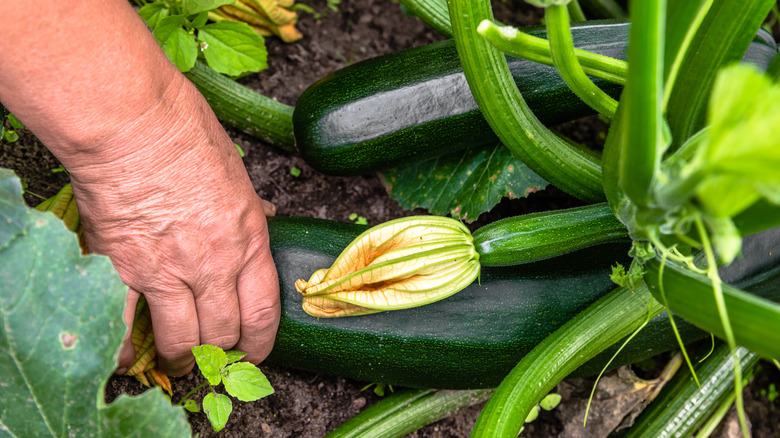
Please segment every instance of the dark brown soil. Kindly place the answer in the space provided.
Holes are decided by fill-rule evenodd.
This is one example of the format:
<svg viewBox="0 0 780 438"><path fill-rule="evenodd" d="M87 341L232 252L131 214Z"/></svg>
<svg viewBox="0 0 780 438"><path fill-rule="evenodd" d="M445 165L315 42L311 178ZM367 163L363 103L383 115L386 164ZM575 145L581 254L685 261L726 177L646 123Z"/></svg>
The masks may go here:
<svg viewBox="0 0 780 438"><path fill-rule="evenodd" d="M354 62L393 51L441 40L441 36L417 19L406 16L397 3L377 0L344 0L335 12L328 10L324 0L312 0L311 7L325 15L317 20L303 13L298 27L305 36L301 42L288 45L271 38L267 40L270 69L241 80L245 85L287 104L294 105L298 97L307 86L326 74ZM405 211L387 195L377 175L354 177L327 177L310 168L298 156L278 150L251 137L228 128L235 141L246 152L245 163L258 194L276 204L279 215L305 216L347 221L352 212L364 217L372 224L419 212ZM362 389L367 383L275 366L260 364L260 368L269 378L277 393L260 401L249 403L234 402L234 410L224 431L217 435L224 437L266 436L271 437L321 437L380 398L370 389ZM32 135L22 130L20 142L10 145L2 142L0 166L14 169L29 185L29 192L45 197L53 195L67 180L66 173L51 173L60 166ZM756 437L778 436L779 399L770 404L759 393L772 382L780 387L780 372L767 362L747 393L747 406ZM565 424L574 421L577 403L590 391L593 379L574 379L561 388L569 395L555 411L541 414L538 420L528 425L523 436L542 437L561 436ZM503 216L558 206L576 205L576 201L551 188L523 200L504 201L491 213L482 217L480 223ZM455 413L410 435L414 437L467 437L482 406L478 405ZM517 25L539 24L540 12L519 1L495 3L496 16L503 21ZM146 389L131 377L114 377L107 385L107 399L111 400L121 393L138 394ZM564 127L568 135L580 140L599 138L594 133L604 128L597 120L590 119ZM175 402L203 380L194 373L173 380ZM204 414L189 414L193 432L203 437L215 436ZM28 194L26 199L33 205L41 200ZM291 175L292 167L302 170L298 177Z"/></svg>

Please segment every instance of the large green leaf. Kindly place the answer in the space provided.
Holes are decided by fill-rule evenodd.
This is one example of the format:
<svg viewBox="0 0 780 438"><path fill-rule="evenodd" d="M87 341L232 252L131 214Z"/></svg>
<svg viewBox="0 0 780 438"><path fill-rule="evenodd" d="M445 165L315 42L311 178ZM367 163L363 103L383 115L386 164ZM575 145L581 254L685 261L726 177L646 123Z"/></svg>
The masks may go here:
<svg viewBox="0 0 780 438"><path fill-rule="evenodd" d="M13 172L7 169L0 168L0 249L6 246L14 237L23 232L24 228L23 222L27 211L27 208L22 197L22 185L18 178L15 177Z"/></svg>
<svg viewBox="0 0 780 438"><path fill-rule="evenodd" d="M450 215L468 222L476 220L480 214L490 210L504 197L514 198L523 197L546 187L547 182L531 170L511 153L507 148L499 144L492 148L470 150L409 164L403 167L392 169L384 173L384 180L390 186L389 194L406 209L423 208L436 215Z"/></svg>
<svg viewBox="0 0 780 438"><path fill-rule="evenodd" d="M190 431L182 410L170 405L159 390L136 398L124 397L109 407L103 404L103 389L113 370L125 330L122 317L127 290L107 257L94 255L82 257L76 237L54 215L23 207L19 180L8 170L0 169L0 217L11 220L0 220L0 235L7 240L0 248L0 419L0 436L188 436ZM162 435L158 431L169 431Z"/></svg>
<svg viewBox="0 0 780 438"><path fill-rule="evenodd" d="M267 53L263 38L258 35L245 23L221 21L206 25L199 29L198 38L202 43L201 47L207 62L210 67L219 72L227 75L234 76L247 72L257 72L267 68Z"/></svg>

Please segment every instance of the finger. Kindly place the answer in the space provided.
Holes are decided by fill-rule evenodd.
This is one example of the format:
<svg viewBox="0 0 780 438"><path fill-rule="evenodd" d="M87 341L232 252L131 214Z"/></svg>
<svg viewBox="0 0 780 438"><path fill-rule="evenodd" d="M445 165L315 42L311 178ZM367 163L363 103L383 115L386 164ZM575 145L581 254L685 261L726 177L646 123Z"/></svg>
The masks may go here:
<svg viewBox="0 0 780 438"><path fill-rule="evenodd" d="M126 300L126 306L123 315L123 319L127 328L124 338L118 361L118 367L115 374L123 374L132 366L135 361L135 352L131 337L133 326L136 307L140 296L139 292L129 288Z"/></svg>
<svg viewBox="0 0 780 438"><path fill-rule="evenodd" d="M276 270L269 250L266 245L262 250L258 250L245 266L238 278L238 293L241 322L241 335L236 348L247 353L246 360L256 364L265 359L271 351L279 323L280 314L279 284Z"/></svg>
<svg viewBox="0 0 780 438"><path fill-rule="evenodd" d="M239 305L236 290L236 275L215 280L211 277L210 282L193 286L193 290L198 317L200 336L200 344L207 344L214 345L226 350L235 346L239 339L240 330Z"/></svg>
<svg viewBox="0 0 780 438"><path fill-rule="evenodd" d="M180 376L189 372L194 365L194 357L190 348L199 344L200 339L197 313L193 295L189 287L183 285L174 290L168 289L165 293L153 292L148 292L144 294L149 306L155 337L155 344L158 356L158 366L165 373L171 376Z"/></svg>
<svg viewBox="0 0 780 438"><path fill-rule="evenodd" d="M262 198L260 199L265 216L268 217L275 216L277 210L275 204Z"/></svg>

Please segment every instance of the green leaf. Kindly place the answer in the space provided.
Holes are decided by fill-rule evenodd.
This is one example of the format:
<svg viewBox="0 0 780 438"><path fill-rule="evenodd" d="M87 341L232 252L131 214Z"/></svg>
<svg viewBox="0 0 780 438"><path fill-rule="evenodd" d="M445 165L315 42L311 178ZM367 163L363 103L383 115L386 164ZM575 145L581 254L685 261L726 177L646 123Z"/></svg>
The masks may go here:
<svg viewBox="0 0 780 438"><path fill-rule="evenodd" d="M195 28L200 28L205 25L208 20L208 12L200 12L191 22L191 26Z"/></svg>
<svg viewBox="0 0 780 438"><path fill-rule="evenodd" d="M214 431L217 432L221 431L224 427L232 410L232 403L229 397L223 394L218 394L211 392L206 395L203 400L203 409L211 423Z"/></svg>
<svg viewBox="0 0 780 438"><path fill-rule="evenodd" d="M188 399L184 404L183 406L187 411L195 413L200 412L200 408L198 404L195 400L191 399Z"/></svg>
<svg viewBox="0 0 780 438"><path fill-rule="evenodd" d="M191 15L215 9L223 5L231 4L235 3L235 0L182 0L182 10L185 15Z"/></svg>
<svg viewBox="0 0 780 438"><path fill-rule="evenodd" d="M0 169L0 219L0 234L3 240L0 246L0 385L0 424L6 435L18 436L190 436L189 427L182 411L171 406L160 391L151 391L140 397L122 397L105 407L103 390L116 365L115 361L126 329L122 317L127 290L107 257L98 255L82 256L75 234L67 230L60 219L53 215L24 207L19 181L7 169Z"/></svg>
<svg viewBox="0 0 780 438"><path fill-rule="evenodd" d="M480 214L490 210L504 197L515 198L522 197L546 187L547 182L532 171L500 144L492 148L470 150L409 164L403 167L392 169L384 173L384 181L390 186L389 195L407 209L424 208L433 214L442 215L452 214L452 216L470 222L476 220Z"/></svg>
<svg viewBox="0 0 780 438"><path fill-rule="evenodd" d="M736 65L723 70L716 81L709 110L709 134L706 141L699 146L696 158L690 166L700 169L699 174L705 175L697 190L698 199L714 217L732 217L750 206L761 196L775 203L780 200L777 194L780 187L780 138L769 134L780 124L780 87L751 67Z"/></svg>
<svg viewBox="0 0 780 438"><path fill-rule="evenodd" d="M153 30L153 34L158 43L163 46L165 42L173 34L175 30L182 28L186 22L186 18L182 15L174 15L161 18Z"/></svg>
<svg viewBox="0 0 780 438"><path fill-rule="evenodd" d="M145 437L150 436L187 438L192 436L189 424L183 410L171 404L160 388L155 388L139 395L131 397L123 394L101 412L103 430L99 433L84 434L79 436L134 437Z"/></svg>
<svg viewBox="0 0 780 438"><path fill-rule="evenodd" d="M253 364L246 362L239 362L231 365L227 368L227 375L224 377L223 382L228 393L242 401L254 401L274 393L270 383L263 373Z"/></svg>
<svg viewBox="0 0 780 438"><path fill-rule="evenodd" d="M211 385L218 385L222 379L221 375L221 371L228 363L227 355L221 348L211 345L207 345L196 346L192 347L192 351L201 372Z"/></svg>
<svg viewBox="0 0 780 438"><path fill-rule="evenodd" d="M188 71L194 66L198 53L198 48L193 36L180 26L186 21L183 16L178 15L164 18L160 20L159 24L153 33L168 58L180 71L184 72Z"/></svg>
<svg viewBox="0 0 780 438"><path fill-rule="evenodd" d="M549 411L553 409L558 406L562 398L560 394L555 393L551 393L546 396L540 403L540 405L544 410Z"/></svg>
<svg viewBox="0 0 780 438"><path fill-rule="evenodd" d="M244 23L221 21L203 26L198 33L198 37L202 43L202 50L209 66L219 72L231 76L236 76L246 72L257 72L267 67L267 53L263 39L252 30L250 26Z"/></svg>
<svg viewBox="0 0 780 438"><path fill-rule="evenodd" d="M530 411L526 417L525 422L528 423L532 422L537 419L540 409L538 403L537 405L533 406Z"/></svg>
<svg viewBox="0 0 780 438"><path fill-rule="evenodd" d="M761 181L780 181L780 142L780 137L767 134L773 131L780 123L780 88L754 68L743 65L734 65L721 71L714 87L709 108L709 142L701 149L707 162L704 166L733 174L739 174Z"/></svg>
<svg viewBox="0 0 780 438"><path fill-rule="evenodd" d="M167 4L163 2L155 2L151 3L147 3L138 10L138 13L150 28L153 30L158 26L160 20L170 15L170 10Z"/></svg>
<svg viewBox="0 0 780 438"><path fill-rule="evenodd" d="M6 130L3 135L3 138L9 143L11 143L16 142L19 138L19 134L12 130Z"/></svg>
<svg viewBox="0 0 780 438"><path fill-rule="evenodd" d="M22 186L20 181L11 170L0 168L0 249L4 248L12 239L23 232L25 227L25 221L27 214L27 207L22 197Z"/></svg>
<svg viewBox="0 0 780 438"><path fill-rule="evenodd" d="M247 353L237 350L230 350L225 352L227 360L227 364L230 364L238 361L245 357Z"/></svg>
<svg viewBox="0 0 780 438"><path fill-rule="evenodd" d="M12 128L18 130L24 129L24 125L14 116L11 114L7 114L7 118Z"/></svg>

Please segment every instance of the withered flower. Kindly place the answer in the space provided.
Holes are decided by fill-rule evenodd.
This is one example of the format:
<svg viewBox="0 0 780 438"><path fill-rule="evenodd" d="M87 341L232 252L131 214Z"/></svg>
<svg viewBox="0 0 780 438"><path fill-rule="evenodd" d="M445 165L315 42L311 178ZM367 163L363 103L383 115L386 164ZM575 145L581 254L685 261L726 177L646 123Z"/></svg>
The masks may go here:
<svg viewBox="0 0 780 438"><path fill-rule="evenodd" d="M470 232L464 225L453 219L436 216L413 216L390 221L371 228L360 235L341 253L330 268L315 271L308 282L300 278L295 285L297 290L303 294L303 309L312 316L323 317L335 317L373 313L419 306L443 299L465 288L478 276L480 267Z"/></svg>

